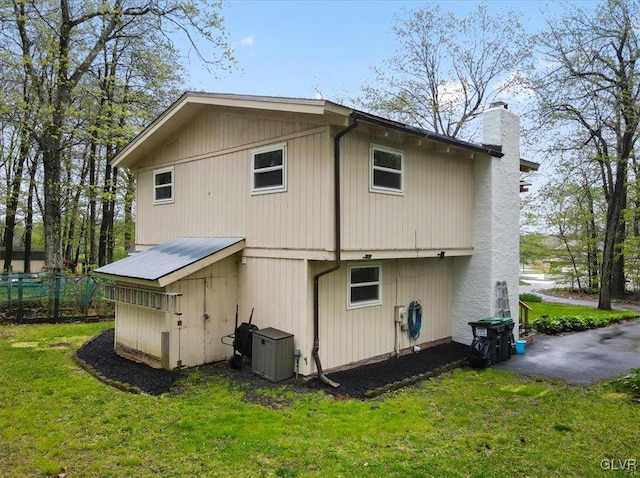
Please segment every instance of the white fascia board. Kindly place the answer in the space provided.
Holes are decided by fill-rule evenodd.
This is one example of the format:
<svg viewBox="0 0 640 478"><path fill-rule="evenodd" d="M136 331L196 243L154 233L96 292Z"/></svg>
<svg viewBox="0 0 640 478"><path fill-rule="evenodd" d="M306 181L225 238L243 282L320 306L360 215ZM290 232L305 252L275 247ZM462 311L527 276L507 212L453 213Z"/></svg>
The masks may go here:
<svg viewBox="0 0 640 478"><path fill-rule="evenodd" d="M95 274L99 276L103 279L112 280L118 283L123 283L151 288L160 289L160 286L157 280L149 280L111 274L96 272Z"/></svg>

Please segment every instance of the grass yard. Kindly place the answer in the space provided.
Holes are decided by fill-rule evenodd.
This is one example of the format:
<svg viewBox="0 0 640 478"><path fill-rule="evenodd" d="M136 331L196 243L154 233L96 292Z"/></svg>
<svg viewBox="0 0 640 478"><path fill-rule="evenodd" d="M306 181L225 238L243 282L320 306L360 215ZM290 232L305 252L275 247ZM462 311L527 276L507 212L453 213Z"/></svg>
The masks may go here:
<svg viewBox="0 0 640 478"><path fill-rule="evenodd" d="M529 320L535 332L554 335L579 331L602 327L640 317L640 311L618 309L610 311L605 311L592 307L544 302L527 302L532 309L529 313Z"/></svg>
<svg viewBox="0 0 640 478"><path fill-rule="evenodd" d="M241 392L233 391L223 379L205 383L194 370L186 379L186 390L180 395L149 396L128 394L102 384L75 365L72 356L77 347L112 323L0 327L0 477L57 476L63 468L67 477L237 477L260 476L295 477L317 476L372 477L459 477L638 476L630 460L640 461L638 442L639 405L604 384L588 388L566 386L561 383L526 378L490 368L482 371L458 369L416 386L367 401L341 401L320 392L300 395L288 406L292 391L280 390L283 405L275 409L243 401ZM628 468L613 473L605 468L622 464Z"/></svg>
<svg viewBox="0 0 640 478"><path fill-rule="evenodd" d="M574 315L608 316L614 314L629 315L633 316L640 315L638 312L618 310L608 311L600 310L596 308L576 305L546 302L530 302L526 304L532 309L529 313L529 319L532 320L544 315L551 316Z"/></svg>

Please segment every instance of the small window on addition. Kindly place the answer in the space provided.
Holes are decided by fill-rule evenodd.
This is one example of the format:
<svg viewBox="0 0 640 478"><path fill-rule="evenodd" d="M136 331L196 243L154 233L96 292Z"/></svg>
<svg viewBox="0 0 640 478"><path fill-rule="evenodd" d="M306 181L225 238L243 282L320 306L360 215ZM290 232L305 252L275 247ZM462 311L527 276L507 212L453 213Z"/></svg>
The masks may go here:
<svg viewBox="0 0 640 478"><path fill-rule="evenodd" d="M404 163L404 154L400 151L376 145L371 145L370 156L370 191L402 195L404 191L403 187L404 177L403 171Z"/></svg>
<svg viewBox="0 0 640 478"><path fill-rule="evenodd" d="M154 204L172 203L174 200L174 167L169 167L156 170L153 172L154 182Z"/></svg>
<svg viewBox="0 0 640 478"><path fill-rule="evenodd" d="M382 303L381 284L381 265L368 265L364 266L355 264L348 267L348 309L379 305Z"/></svg>
<svg viewBox="0 0 640 478"><path fill-rule="evenodd" d="M251 156L252 186L252 193L257 194L286 191L287 187L287 157L286 144L271 145L253 150Z"/></svg>

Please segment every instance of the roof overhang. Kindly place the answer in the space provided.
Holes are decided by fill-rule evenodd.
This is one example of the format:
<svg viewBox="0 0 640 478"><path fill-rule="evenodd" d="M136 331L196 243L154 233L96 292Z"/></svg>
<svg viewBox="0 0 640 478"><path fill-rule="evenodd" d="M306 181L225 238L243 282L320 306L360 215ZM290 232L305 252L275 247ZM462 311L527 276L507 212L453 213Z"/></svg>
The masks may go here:
<svg viewBox="0 0 640 478"><path fill-rule="evenodd" d="M168 138L191 122L195 116L207 107L219 107L261 110L322 116L326 115L335 120L342 118L344 125L352 110L326 100L303 99L261 96L205 93L201 92L186 92L151 123L117 154L112 163L114 167L121 167L128 168L160 146Z"/></svg>
<svg viewBox="0 0 640 478"><path fill-rule="evenodd" d="M540 164L535 162L526 160L522 158L520 158L520 172L525 172L525 173L538 171L540 166Z"/></svg>
<svg viewBox="0 0 640 478"><path fill-rule="evenodd" d="M495 157L501 157L504 155L501 151L501 146L494 147L487 145L479 145L429 131L368 113L361 111L353 110L350 115L352 119L378 125L383 127L392 129L428 140L476 153L484 154Z"/></svg>
<svg viewBox="0 0 640 478"><path fill-rule="evenodd" d="M126 283L155 288L162 288L208 266L240 251L245 247L245 238L179 238L164 243L144 251L96 269L95 273L104 278Z"/></svg>
<svg viewBox="0 0 640 478"><path fill-rule="evenodd" d="M302 114L321 117L329 124L344 126L355 120L388 128L431 141L478 153L499 157L503 155L499 149L484 145L478 145L435 133L347 107L327 100L244 95L195 92L186 92L151 123L117 154L112 163L114 167L130 168L143 158L161 146L164 142L191 122L195 116L206 108L211 107L246 109Z"/></svg>
<svg viewBox="0 0 640 478"><path fill-rule="evenodd" d="M535 172L539 170L540 164L535 162L526 160L520 157L520 172L526 173ZM520 193L528 192L530 187L532 183L525 181L521 179L520 182Z"/></svg>

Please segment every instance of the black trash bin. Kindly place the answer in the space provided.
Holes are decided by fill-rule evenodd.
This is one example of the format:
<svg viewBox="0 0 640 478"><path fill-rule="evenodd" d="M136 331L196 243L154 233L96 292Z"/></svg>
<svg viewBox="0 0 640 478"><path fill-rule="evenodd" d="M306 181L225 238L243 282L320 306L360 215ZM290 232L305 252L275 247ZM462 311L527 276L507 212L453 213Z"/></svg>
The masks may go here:
<svg viewBox="0 0 640 478"><path fill-rule="evenodd" d="M505 327L504 331L502 333L500 345L500 360L502 361L509 360L511 357L514 345L513 329L515 324L512 318L508 317L503 318L499 319Z"/></svg>
<svg viewBox="0 0 640 478"><path fill-rule="evenodd" d="M511 359L512 350L514 345L513 340L513 333L514 323L512 317L497 317L495 318L489 318L480 320L479 322L490 324L491 328L501 324L505 328L500 331L500 335L498 347L498 361L503 361Z"/></svg>
<svg viewBox="0 0 640 478"><path fill-rule="evenodd" d="M489 343L489 356L490 364L495 364L500 362L502 354L501 353L503 337L506 327L502 322L502 319L490 318L468 323L473 329L474 342L476 342L476 348L478 343L487 342Z"/></svg>
<svg viewBox="0 0 640 478"><path fill-rule="evenodd" d="M495 340L484 337L474 337L469 349L467 357L467 363L474 368L485 368L491 365L492 353L495 349Z"/></svg>

